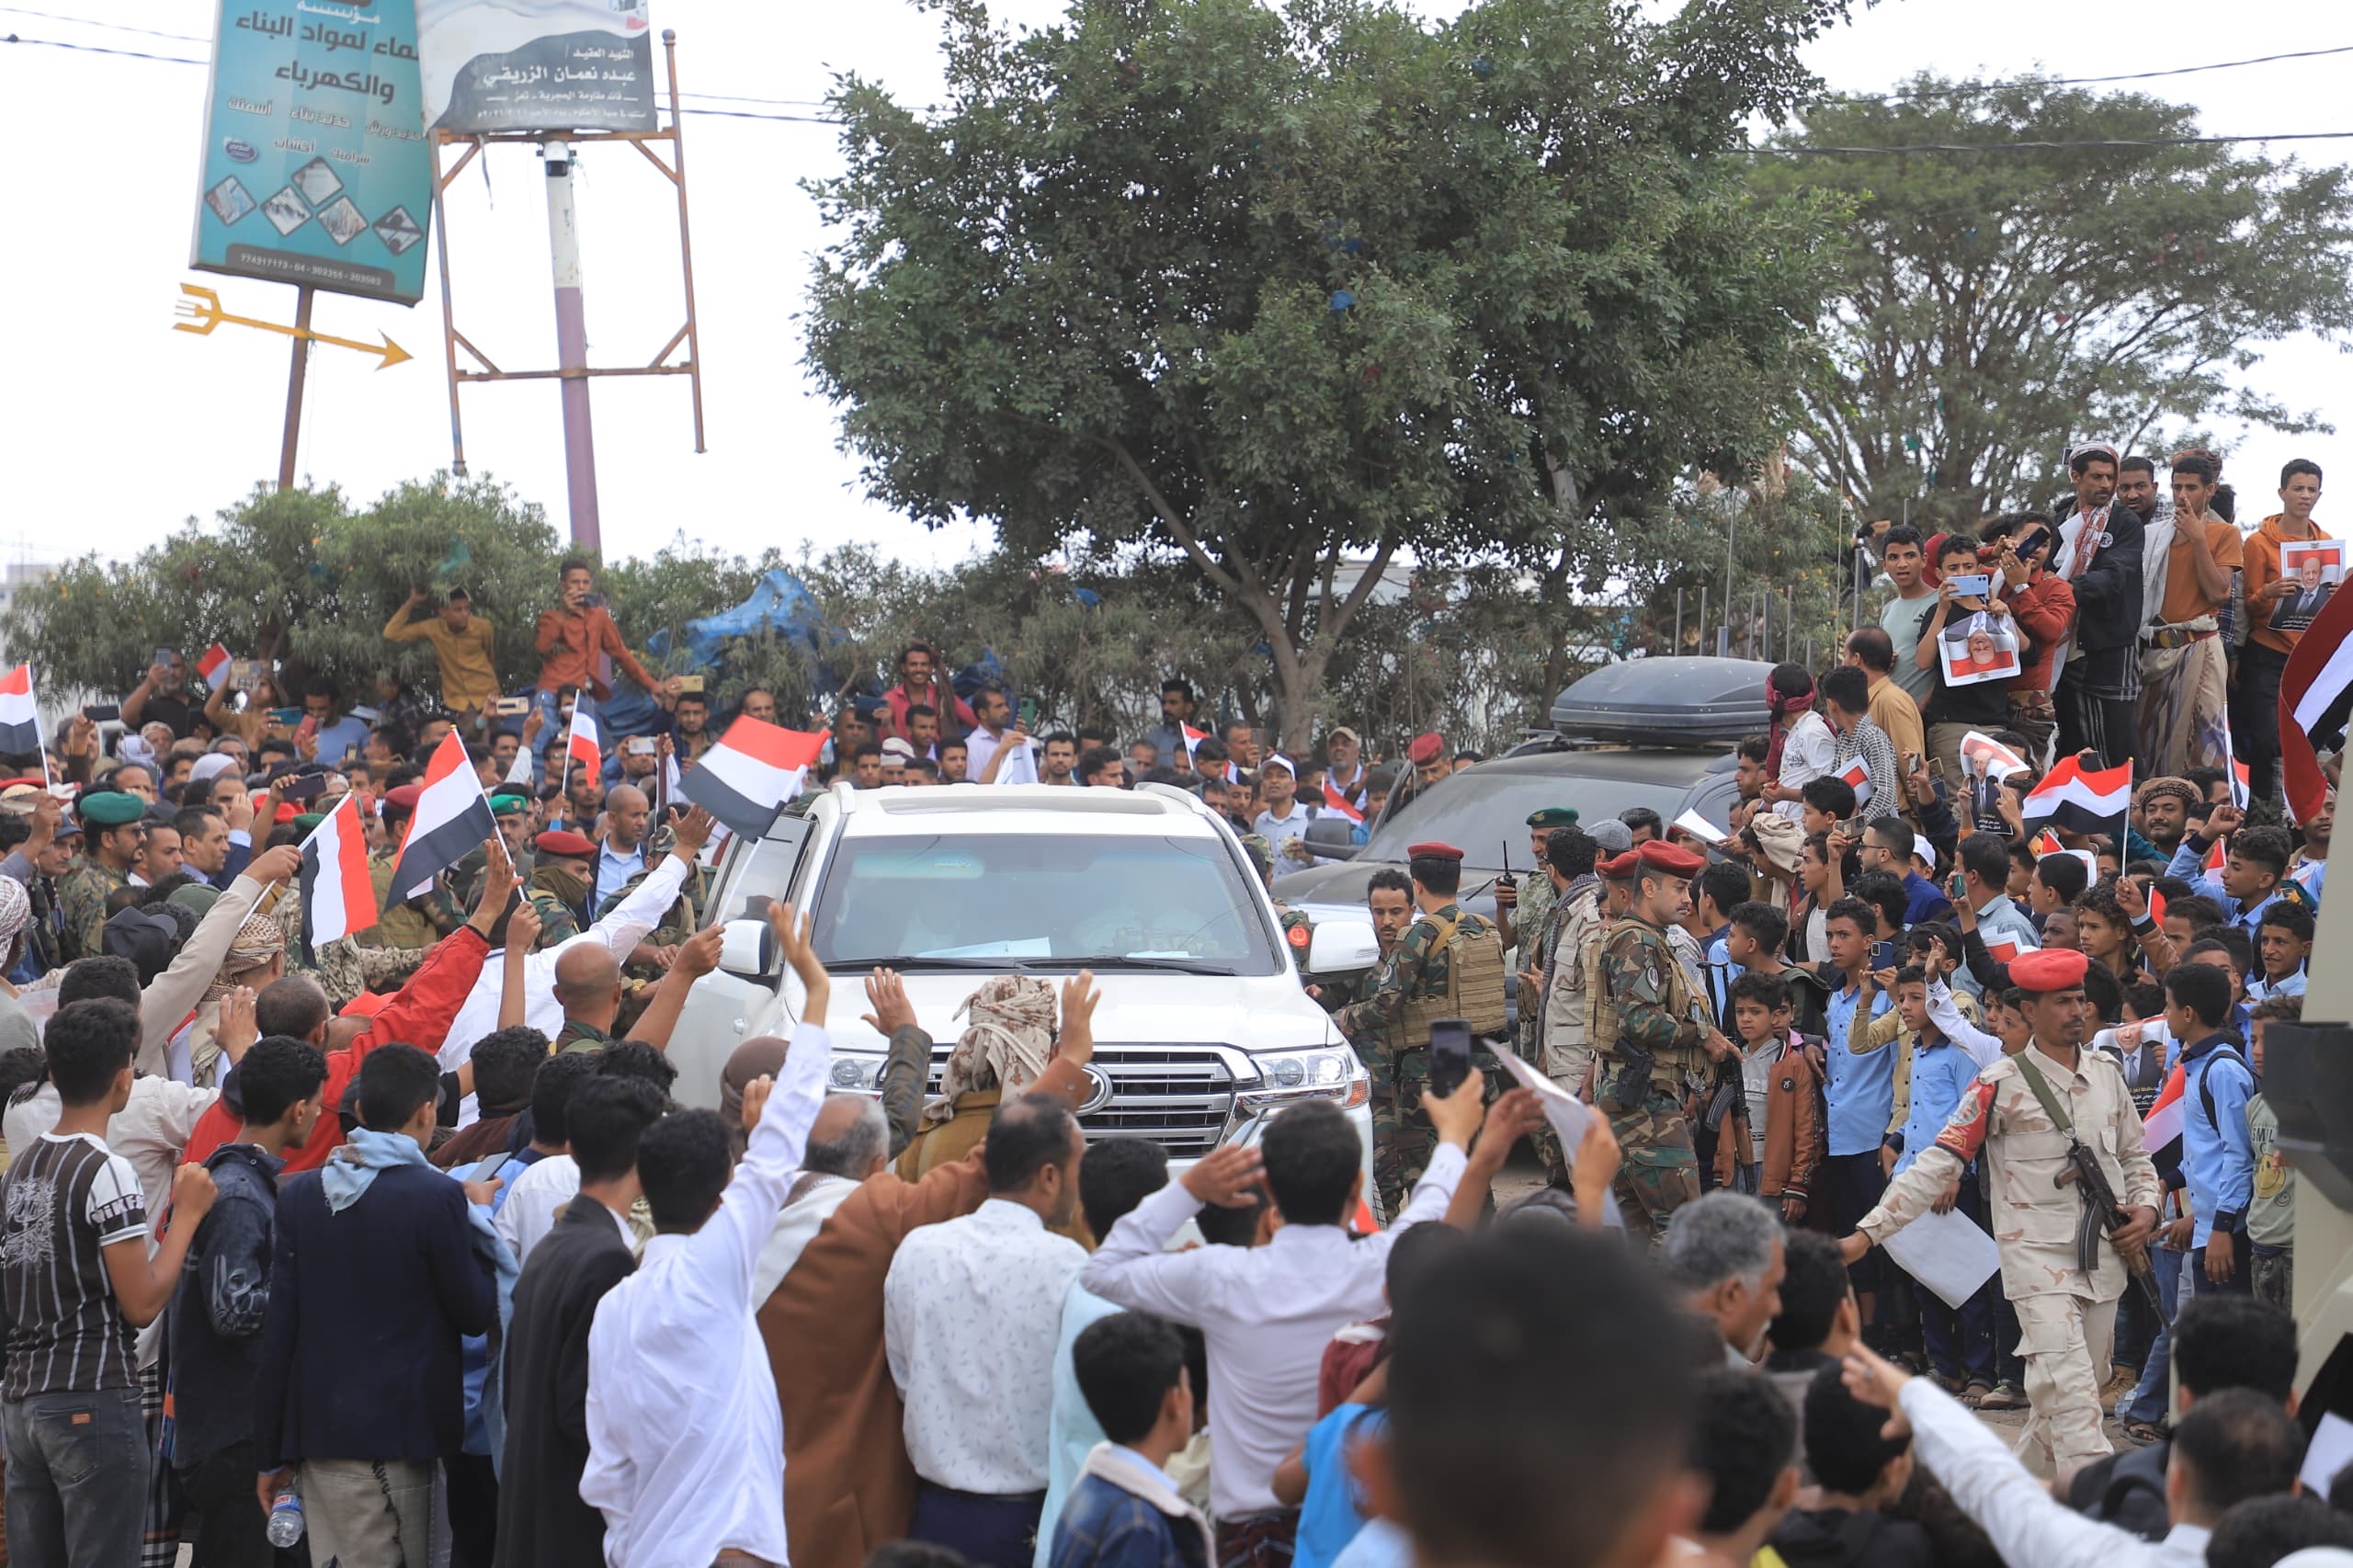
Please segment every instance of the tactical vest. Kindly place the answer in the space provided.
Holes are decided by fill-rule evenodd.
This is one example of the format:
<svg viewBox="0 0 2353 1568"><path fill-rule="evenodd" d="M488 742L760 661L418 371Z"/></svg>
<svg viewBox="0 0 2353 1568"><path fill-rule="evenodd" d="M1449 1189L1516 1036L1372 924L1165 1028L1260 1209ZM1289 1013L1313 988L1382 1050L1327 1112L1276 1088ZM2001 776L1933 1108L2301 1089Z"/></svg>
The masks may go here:
<svg viewBox="0 0 2353 1568"><path fill-rule="evenodd" d="M1603 956L1621 934L1631 929L1643 933L1658 947L1657 962L1665 981L1663 1005L1679 1021L1690 1019L1699 998L1659 927L1630 915L1606 924L1587 960L1587 986L1593 1007L1593 1025L1589 1044L1597 1055L1617 1058L1620 1031L1618 1006L1603 978ZM1678 1096L1685 1092L1688 1075L1704 1070L1706 1052L1696 1041L1688 1046L1668 1046L1654 1052L1654 1085Z"/></svg>
<svg viewBox="0 0 2353 1568"><path fill-rule="evenodd" d="M1466 914L1450 923L1430 918L1439 936L1433 949L1449 954L1448 983L1444 992L1414 995L1405 1002L1402 1021L1402 1050L1427 1048L1434 1018L1467 1018L1475 1035L1499 1035L1507 1027L1504 949L1498 926L1482 917Z"/></svg>

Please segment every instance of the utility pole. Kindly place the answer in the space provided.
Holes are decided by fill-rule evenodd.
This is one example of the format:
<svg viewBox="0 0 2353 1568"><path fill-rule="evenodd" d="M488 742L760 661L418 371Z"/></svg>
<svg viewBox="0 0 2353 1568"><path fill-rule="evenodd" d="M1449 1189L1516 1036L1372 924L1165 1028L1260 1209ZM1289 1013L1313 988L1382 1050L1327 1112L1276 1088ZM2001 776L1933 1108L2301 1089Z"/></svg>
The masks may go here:
<svg viewBox="0 0 2353 1568"><path fill-rule="evenodd" d="M558 343L567 486L572 540L582 551L594 553L600 551L600 528L594 454L579 242L574 202L572 148L561 139L543 143Z"/></svg>

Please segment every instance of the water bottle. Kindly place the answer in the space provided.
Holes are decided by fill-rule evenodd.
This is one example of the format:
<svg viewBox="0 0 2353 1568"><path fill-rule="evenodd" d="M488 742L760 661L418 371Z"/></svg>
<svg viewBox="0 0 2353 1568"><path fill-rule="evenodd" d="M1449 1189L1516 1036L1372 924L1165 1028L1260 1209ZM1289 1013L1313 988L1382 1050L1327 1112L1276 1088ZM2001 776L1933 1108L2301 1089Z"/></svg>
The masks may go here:
<svg viewBox="0 0 2353 1568"><path fill-rule="evenodd" d="M301 1499L296 1492L289 1488L278 1492L267 1524L267 1536L272 1546L281 1549L291 1548L301 1540L305 1529Z"/></svg>

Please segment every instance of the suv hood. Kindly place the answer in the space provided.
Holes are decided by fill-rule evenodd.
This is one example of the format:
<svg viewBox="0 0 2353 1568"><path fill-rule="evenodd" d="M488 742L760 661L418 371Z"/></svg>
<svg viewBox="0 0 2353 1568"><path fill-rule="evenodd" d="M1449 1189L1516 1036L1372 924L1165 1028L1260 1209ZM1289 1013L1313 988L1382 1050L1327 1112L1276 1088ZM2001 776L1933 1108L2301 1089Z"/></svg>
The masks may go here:
<svg viewBox="0 0 2353 1568"><path fill-rule="evenodd" d="M1113 971L1095 976L1099 996L1092 1023L1097 1044L1224 1044L1248 1051L1301 1049L1341 1042L1327 1017L1288 971L1267 976L1219 977L1142 971ZM977 971L908 972L902 979L918 1021L941 1049L955 1042L968 1024L957 1010L988 975ZM835 974L831 1027L838 1050L880 1052L887 1042L860 1017L868 1008L858 975ZM1067 975L1049 972L1039 977L1058 987Z"/></svg>

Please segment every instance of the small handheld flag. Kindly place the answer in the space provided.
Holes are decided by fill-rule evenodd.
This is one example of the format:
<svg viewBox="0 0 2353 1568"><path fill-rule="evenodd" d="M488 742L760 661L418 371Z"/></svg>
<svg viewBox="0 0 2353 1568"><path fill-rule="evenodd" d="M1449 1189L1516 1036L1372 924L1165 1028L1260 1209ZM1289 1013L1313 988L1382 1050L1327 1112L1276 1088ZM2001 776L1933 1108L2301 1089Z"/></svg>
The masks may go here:
<svg viewBox="0 0 2353 1568"><path fill-rule="evenodd" d="M373 926L379 919L356 792L347 791L301 844L299 885L303 950L310 962L316 963L316 948Z"/></svg>
<svg viewBox="0 0 2353 1568"><path fill-rule="evenodd" d="M419 889L497 832L496 818L455 731L443 738L428 762L426 776L390 884L395 890Z"/></svg>
<svg viewBox="0 0 2353 1568"><path fill-rule="evenodd" d="M2300 638L2282 672L2279 692L2280 741L2287 801L2298 824L2310 824L2324 811L2329 788L2320 766L2315 740L2335 710L2338 716L2328 727L2342 723L2341 705L2353 690L2353 593L2339 588L2329 598Z"/></svg>
<svg viewBox="0 0 2353 1568"><path fill-rule="evenodd" d="M748 717L738 718L679 782L679 795L704 809L733 833L756 841L765 835L783 804L799 795L807 769L816 763L827 738L824 734L791 731Z"/></svg>
<svg viewBox="0 0 2353 1568"><path fill-rule="evenodd" d="M0 677L0 752L11 755L40 755L46 760L29 665L21 664Z"/></svg>
<svg viewBox="0 0 2353 1568"><path fill-rule="evenodd" d="M1324 804L1326 809L1355 824L1361 824L1365 820L1363 812L1351 802L1346 793L1331 783L1327 778L1324 786Z"/></svg>
<svg viewBox="0 0 2353 1568"><path fill-rule="evenodd" d="M566 750L567 764L580 767L592 778L599 776L602 768L601 727L593 703L584 691L575 701L567 734Z"/></svg>
<svg viewBox="0 0 2353 1568"><path fill-rule="evenodd" d="M197 671L211 690L221 691L226 688L233 660L223 644L216 642L198 659Z"/></svg>
<svg viewBox="0 0 2353 1568"><path fill-rule="evenodd" d="M2064 846L2055 833L2046 827L2035 835L2030 843L2031 851L2038 858L2063 852Z"/></svg>
<svg viewBox="0 0 2353 1568"><path fill-rule="evenodd" d="M1867 762L1859 756L1853 760L1837 777L1852 789L1859 807L1869 803L1872 794Z"/></svg>
<svg viewBox="0 0 2353 1568"><path fill-rule="evenodd" d="M2081 833L2115 833L2129 809L2131 792L2132 767L2130 761L2104 769L2086 768L2078 757L2063 757L2050 774L2026 796L2021 808L2021 819L2028 824L2048 823L2056 827Z"/></svg>

